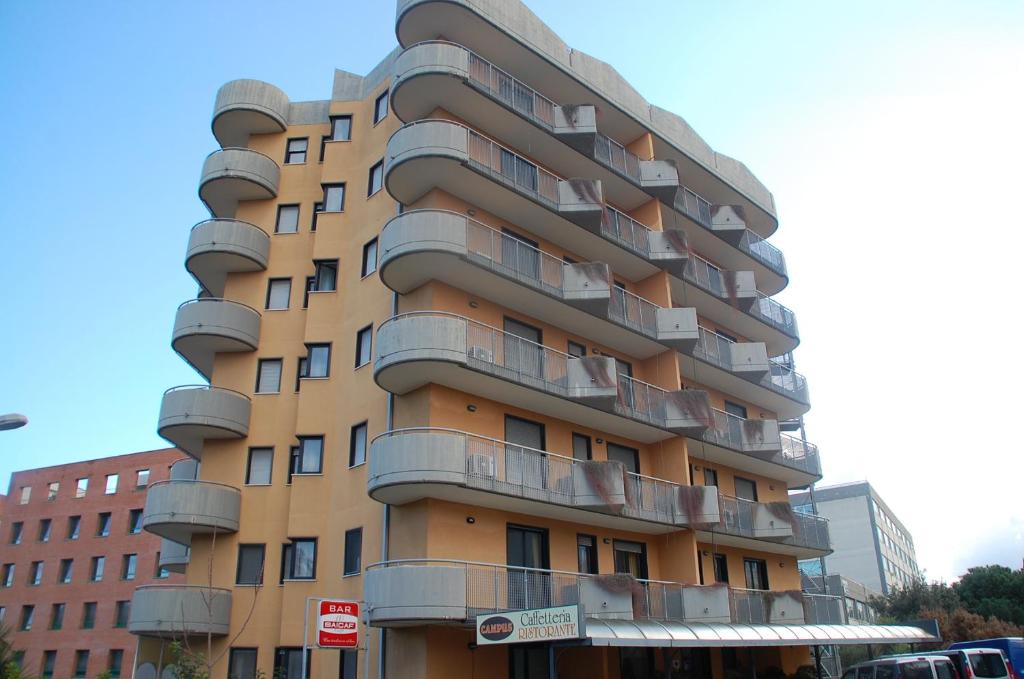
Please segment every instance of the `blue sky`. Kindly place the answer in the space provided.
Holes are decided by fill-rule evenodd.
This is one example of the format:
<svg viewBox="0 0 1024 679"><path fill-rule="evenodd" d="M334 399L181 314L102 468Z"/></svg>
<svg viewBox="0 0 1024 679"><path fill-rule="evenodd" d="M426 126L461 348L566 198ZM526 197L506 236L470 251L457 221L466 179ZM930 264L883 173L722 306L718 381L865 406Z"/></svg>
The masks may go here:
<svg viewBox="0 0 1024 679"><path fill-rule="evenodd" d="M628 5L655 18L644 34L627 30L620 1L526 3L570 45L612 63L649 101L683 115L714 148L745 161L775 194L782 226L773 241L787 253L793 283L779 298L797 312L804 344L796 353L798 367L810 380L814 407L807 419L809 437L822 447L827 483L868 478L915 535L919 558L932 577L953 578L967 566L991 560L1019 566L1024 549L1020 486L1020 443L1013 423L1022 405L1016 291L1024 224L1010 197L1020 195L1024 2L653 2ZM202 158L216 146L208 127L215 90L227 80L249 76L277 84L295 101L329 98L333 67L365 74L395 45L393 2L291 2L286 23L276 2L3 2L0 8L0 122L11 137L0 159L0 283L6 294L0 331L0 412L24 412L32 421L26 429L0 434L0 483L14 470L162 446L154 424L163 389L200 380L168 347L174 308L196 292L182 262L189 227L206 216L195 194ZM949 530L962 534L959 551L949 550ZM988 469L1017 468L1016 477Z"/></svg>

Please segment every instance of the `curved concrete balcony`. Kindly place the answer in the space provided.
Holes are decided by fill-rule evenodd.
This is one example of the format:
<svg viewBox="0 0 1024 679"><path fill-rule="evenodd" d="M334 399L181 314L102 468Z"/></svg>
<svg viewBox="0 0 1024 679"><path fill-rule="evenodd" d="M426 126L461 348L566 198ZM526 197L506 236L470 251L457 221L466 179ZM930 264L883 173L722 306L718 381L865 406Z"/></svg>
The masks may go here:
<svg viewBox="0 0 1024 679"><path fill-rule="evenodd" d="M831 553L828 520L818 516L794 511L788 501L757 502L719 494L721 521L715 526L697 531L697 540L737 547L791 555L800 558L815 558Z"/></svg>
<svg viewBox="0 0 1024 679"><path fill-rule="evenodd" d="M149 532L183 544L190 544L191 536L196 534L231 533L238 531L241 499L240 490L222 483L196 480L169 480L154 483L148 488L143 518L143 528Z"/></svg>
<svg viewBox="0 0 1024 679"><path fill-rule="evenodd" d="M207 379L211 378L215 354L225 352L242 352L255 351L258 345L261 317L260 313L247 305L224 299L205 297L187 301L179 306L176 314L172 339L172 348Z"/></svg>
<svg viewBox="0 0 1024 679"><path fill-rule="evenodd" d="M210 154L204 162L199 185L199 196L214 218L234 218L239 201L272 199L277 196L281 169L274 160L263 154L246 148L224 148Z"/></svg>
<svg viewBox="0 0 1024 679"><path fill-rule="evenodd" d="M145 585L136 588L132 598L128 627L129 632L143 636L174 637L209 634L221 637L229 632L232 594L230 590L221 588L191 585Z"/></svg>
<svg viewBox="0 0 1024 679"><path fill-rule="evenodd" d="M461 431L438 428L414 428L387 432L373 439L368 477L368 493L374 500L399 506L428 497L530 515L652 534L671 532L686 527L714 525L720 521L717 488L681 485L628 472L622 464L614 461L583 461Z"/></svg>
<svg viewBox="0 0 1024 679"><path fill-rule="evenodd" d="M644 442L662 441L674 434L700 434L713 422L707 392L696 390L670 392L616 373L615 360L609 357L577 358L467 318L442 312L414 312L393 317L378 326L374 378L380 387L395 394L404 394L432 382L556 417Z"/></svg>
<svg viewBox="0 0 1024 679"><path fill-rule="evenodd" d="M191 229L185 262L186 268L203 288L212 296L218 297L223 295L226 278L229 273L251 272L265 270L269 260L270 236L258 227L247 222L231 219L210 219L197 224Z"/></svg>
<svg viewBox="0 0 1024 679"><path fill-rule="evenodd" d="M761 342L738 342L699 325L699 340L688 354L697 360L680 360L683 377L704 385L760 405L777 413L782 420L799 417L810 409L806 378L780 361L769 358L766 345Z"/></svg>
<svg viewBox="0 0 1024 679"><path fill-rule="evenodd" d="M365 592L370 624L381 627L447 623L473 623L476 616L528 609L582 604L587 620L670 620L697 623L752 623L764 618L773 622L804 623L804 601L801 592L753 592L749 590L732 590L726 585L697 585L666 581L640 580L624 574L593 575L554 570L512 567L500 564L436 559L409 559L376 563L368 566L365 576Z"/></svg>
<svg viewBox="0 0 1024 679"><path fill-rule="evenodd" d="M194 458L201 459L204 440L209 439L233 439L247 437L251 408L251 401L248 396L232 390L206 385L191 385L172 388L166 391L162 400L158 426L158 434Z"/></svg>
<svg viewBox="0 0 1024 679"><path fill-rule="evenodd" d="M647 300L613 286L609 266L596 262L567 264L563 260L458 212L431 209L408 211L389 220L381 234L380 278L391 289L404 295L434 278L469 291L582 336L600 337L605 345L643 359L669 349L691 351L699 338L695 309L660 307Z"/></svg>
<svg viewBox="0 0 1024 679"><path fill-rule="evenodd" d="M286 130L290 102L286 94L276 87L265 82L248 79L238 79L225 84L217 91L212 122L212 132L222 147L245 147L251 134L266 134L280 132Z"/></svg>
<svg viewBox="0 0 1024 679"><path fill-rule="evenodd" d="M159 567L175 573L185 573L190 560L190 546L166 539L161 539L161 543L158 563Z"/></svg>

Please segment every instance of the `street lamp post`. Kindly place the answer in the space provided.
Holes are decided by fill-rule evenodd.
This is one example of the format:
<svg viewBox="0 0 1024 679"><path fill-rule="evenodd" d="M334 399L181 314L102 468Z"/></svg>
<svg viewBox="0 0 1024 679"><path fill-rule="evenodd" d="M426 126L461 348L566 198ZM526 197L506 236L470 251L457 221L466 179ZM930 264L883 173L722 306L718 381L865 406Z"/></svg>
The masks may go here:
<svg viewBox="0 0 1024 679"><path fill-rule="evenodd" d="M28 422L28 418L23 415L15 413L6 414L0 415L0 431L15 429L25 426Z"/></svg>

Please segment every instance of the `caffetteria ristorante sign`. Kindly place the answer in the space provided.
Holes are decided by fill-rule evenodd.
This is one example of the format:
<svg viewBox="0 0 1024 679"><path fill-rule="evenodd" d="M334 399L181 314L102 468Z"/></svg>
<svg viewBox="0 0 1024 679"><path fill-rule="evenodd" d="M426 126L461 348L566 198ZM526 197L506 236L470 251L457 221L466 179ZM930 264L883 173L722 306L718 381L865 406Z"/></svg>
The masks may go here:
<svg viewBox="0 0 1024 679"><path fill-rule="evenodd" d="M479 615L476 619L476 641L478 645L502 644L549 641L584 638L585 633L583 616L579 605L507 612L507 613Z"/></svg>

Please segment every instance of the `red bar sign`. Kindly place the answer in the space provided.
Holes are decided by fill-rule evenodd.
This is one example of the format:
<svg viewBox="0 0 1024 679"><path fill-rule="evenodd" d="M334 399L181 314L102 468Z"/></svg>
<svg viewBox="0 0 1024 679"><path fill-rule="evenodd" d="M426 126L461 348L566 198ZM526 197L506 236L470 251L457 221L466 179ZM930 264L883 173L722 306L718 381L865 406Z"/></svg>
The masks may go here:
<svg viewBox="0 0 1024 679"><path fill-rule="evenodd" d="M356 648L358 644L359 614L359 603L347 601L321 600L319 604L317 623L317 646L324 648Z"/></svg>

